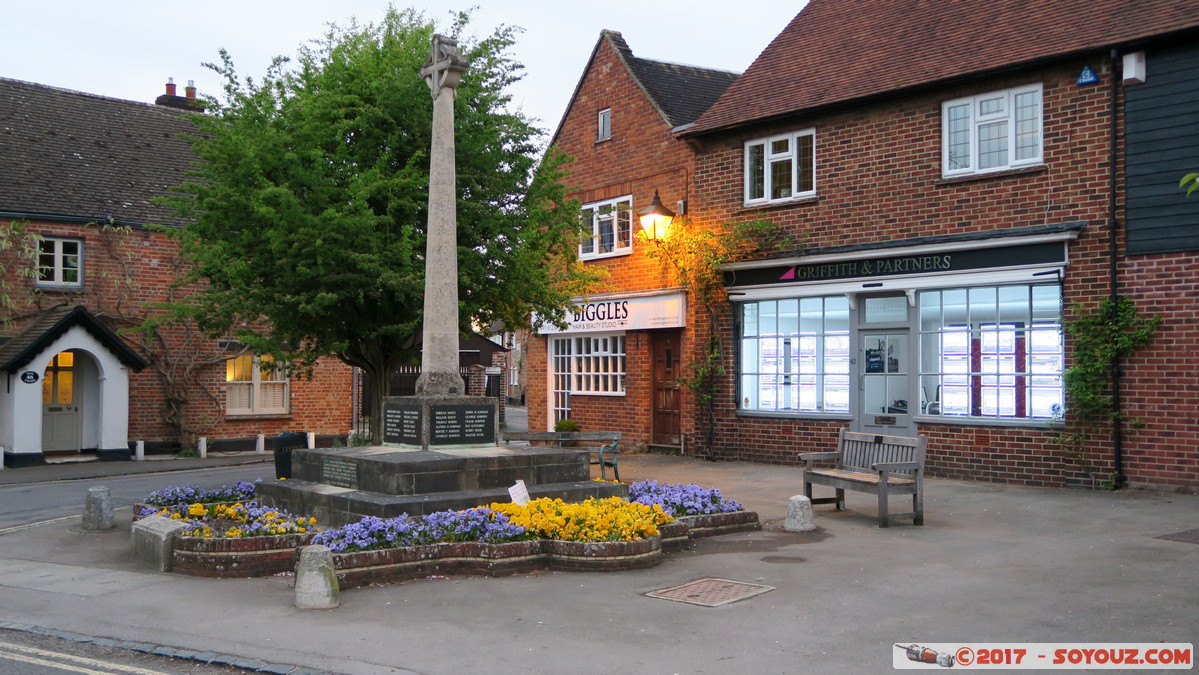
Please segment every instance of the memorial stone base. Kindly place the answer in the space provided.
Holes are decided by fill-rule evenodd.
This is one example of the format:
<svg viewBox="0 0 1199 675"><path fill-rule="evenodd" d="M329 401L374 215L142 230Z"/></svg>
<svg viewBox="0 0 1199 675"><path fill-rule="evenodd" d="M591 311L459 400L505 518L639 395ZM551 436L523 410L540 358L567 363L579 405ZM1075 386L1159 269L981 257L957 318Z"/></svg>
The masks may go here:
<svg viewBox="0 0 1199 675"><path fill-rule="evenodd" d="M458 510L511 500L508 488L523 480L531 498L549 497L577 503L591 497L627 496L627 485L590 480L589 449L493 445L480 447L460 447L428 450L383 446L293 450L293 479L259 482L256 493L263 502L299 514L315 516L322 526L338 526L358 521L365 516L392 518L404 514L415 516L452 509Z"/></svg>

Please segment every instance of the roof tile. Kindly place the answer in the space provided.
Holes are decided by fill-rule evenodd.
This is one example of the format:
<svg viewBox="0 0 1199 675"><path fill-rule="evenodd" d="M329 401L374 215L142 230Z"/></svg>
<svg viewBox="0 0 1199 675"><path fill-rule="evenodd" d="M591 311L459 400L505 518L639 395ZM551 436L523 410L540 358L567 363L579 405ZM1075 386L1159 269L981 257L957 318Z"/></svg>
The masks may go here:
<svg viewBox="0 0 1199 675"><path fill-rule="evenodd" d="M811 0L713 106L702 115L688 134L699 134L840 103L1038 61L1135 44L1138 40L1199 27L1199 14L1191 0Z"/></svg>

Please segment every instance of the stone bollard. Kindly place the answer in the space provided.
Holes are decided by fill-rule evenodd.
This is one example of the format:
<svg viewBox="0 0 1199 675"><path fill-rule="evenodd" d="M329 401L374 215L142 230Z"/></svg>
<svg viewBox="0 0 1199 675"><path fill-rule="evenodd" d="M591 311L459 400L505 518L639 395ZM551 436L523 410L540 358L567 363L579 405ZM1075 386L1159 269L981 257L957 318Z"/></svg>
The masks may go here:
<svg viewBox="0 0 1199 675"><path fill-rule="evenodd" d="M339 587L334 568L331 549L322 545L309 545L301 548L295 579L295 607L299 609L327 609L339 607Z"/></svg>
<svg viewBox="0 0 1199 675"><path fill-rule="evenodd" d="M111 499L109 488L101 486L88 488L82 522L82 526L85 531L107 530L113 528L115 524Z"/></svg>
<svg viewBox="0 0 1199 675"><path fill-rule="evenodd" d="M785 531L798 532L809 532L816 529L813 519L813 512L810 499L802 494L790 497L788 504L788 509L784 527Z"/></svg>

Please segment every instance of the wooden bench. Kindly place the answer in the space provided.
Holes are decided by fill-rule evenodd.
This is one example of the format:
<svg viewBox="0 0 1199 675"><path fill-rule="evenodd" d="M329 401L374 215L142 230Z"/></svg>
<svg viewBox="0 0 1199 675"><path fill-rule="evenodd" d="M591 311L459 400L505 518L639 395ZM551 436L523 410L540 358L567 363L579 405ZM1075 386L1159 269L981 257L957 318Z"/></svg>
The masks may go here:
<svg viewBox="0 0 1199 675"><path fill-rule="evenodd" d="M890 517L912 517L915 525L923 525L923 477L927 438L924 434L916 438L856 432L841 429L836 452L816 453L800 453L799 458L805 462L804 477L804 493L813 504L836 503L839 510L845 509L844 494L845 489L876 493L878 497L879 527L888 527ZM913 509L911 513L888 514L888 498L890 494L910 494L913 498ZM812 484L830 486L836 489L836 497L812 499ZM816 461L835 460L835 467L817 467Z"/></svg>
<svg viewBox="0 0 1199 675"><path fill-rule="evenodd" d="M505 443L513 441L527 441L531 443L544 443L562 447L568 442L605 442L603 446L588 449L596 453L596 457L590 460L591 464L600 466L602 479L606 480L606 468L612 468L615 480L619 481L618 467L619 443L622 433L607 431L596 431L592 432L508 432L503 434Z"/></svg>

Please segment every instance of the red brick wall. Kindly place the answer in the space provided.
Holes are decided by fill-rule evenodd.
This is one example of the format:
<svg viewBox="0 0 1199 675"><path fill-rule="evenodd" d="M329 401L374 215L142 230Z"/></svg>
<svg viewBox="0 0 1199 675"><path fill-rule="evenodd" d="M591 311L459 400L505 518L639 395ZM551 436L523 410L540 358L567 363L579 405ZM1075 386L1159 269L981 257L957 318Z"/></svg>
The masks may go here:
<svg viewBox="0 0 1199 675"><path fill-rule="evenodd" d="M169 288L182 270L176 243L164 234L141 229L129 231L102 231L99 227L45 222L31 222L28 229L41 235L71 237L84 239L84 288L76 290L35 289L32 280L16 277L14 268L7 279L14 285L21 304L12 314L18 316L62 303L83 304L93 313L115 317L125 326L156 311L148 305L171 299ZM350 368L333 359L323 359L317 364L310 379L298 377L291 381L291 414L278 416L228 419L224 417L225 367L215 341L204 339L189 331L172 328L161 331L172 361L182 366L216 358L218 362L203 367L199 376L202 386L190 392L187 410L188 427L212 439L251 437L261 432L271 436L283 431L305 431L323 434L345 434L351 426L350 397ZM153 363L139 373L130 373L129 440L178 440L172 427L164 421L163 406L165 391L162 378ZM148 361L155 359L151 352L138 344L140 337L130 336L125 339Z"/></svg>
<svg viewBox="0 0 1199 675"><path fill-rule="evenodd" d="M584 203L631 195L634 212L647 207L657 189L664 205L675 211L676 203L692 194L694 156L687 144L673 137L671 128L627 70L607 40L603 39L558 132L555 145L573 158L567 183L581 188L572 195ZM585 430L623 431L622 446L635 447L649 442L651 430L651 384L652 370L651 335L643 330L626 333L626 394L622 397L578 395L572 397L572 417ZM596 293L619 293L678 287L674 272L661 261L645 256L645 251L655 245L635 237L632 254L588 262L607 271L608 277ZM544 430L553 411L547 409L547 337L530 337L525 362L527 377L526 399L530 430ZM611 108L611 140L597 142L597 114L604 108ZM641 230L634 217L634 231Z"/></svg>

